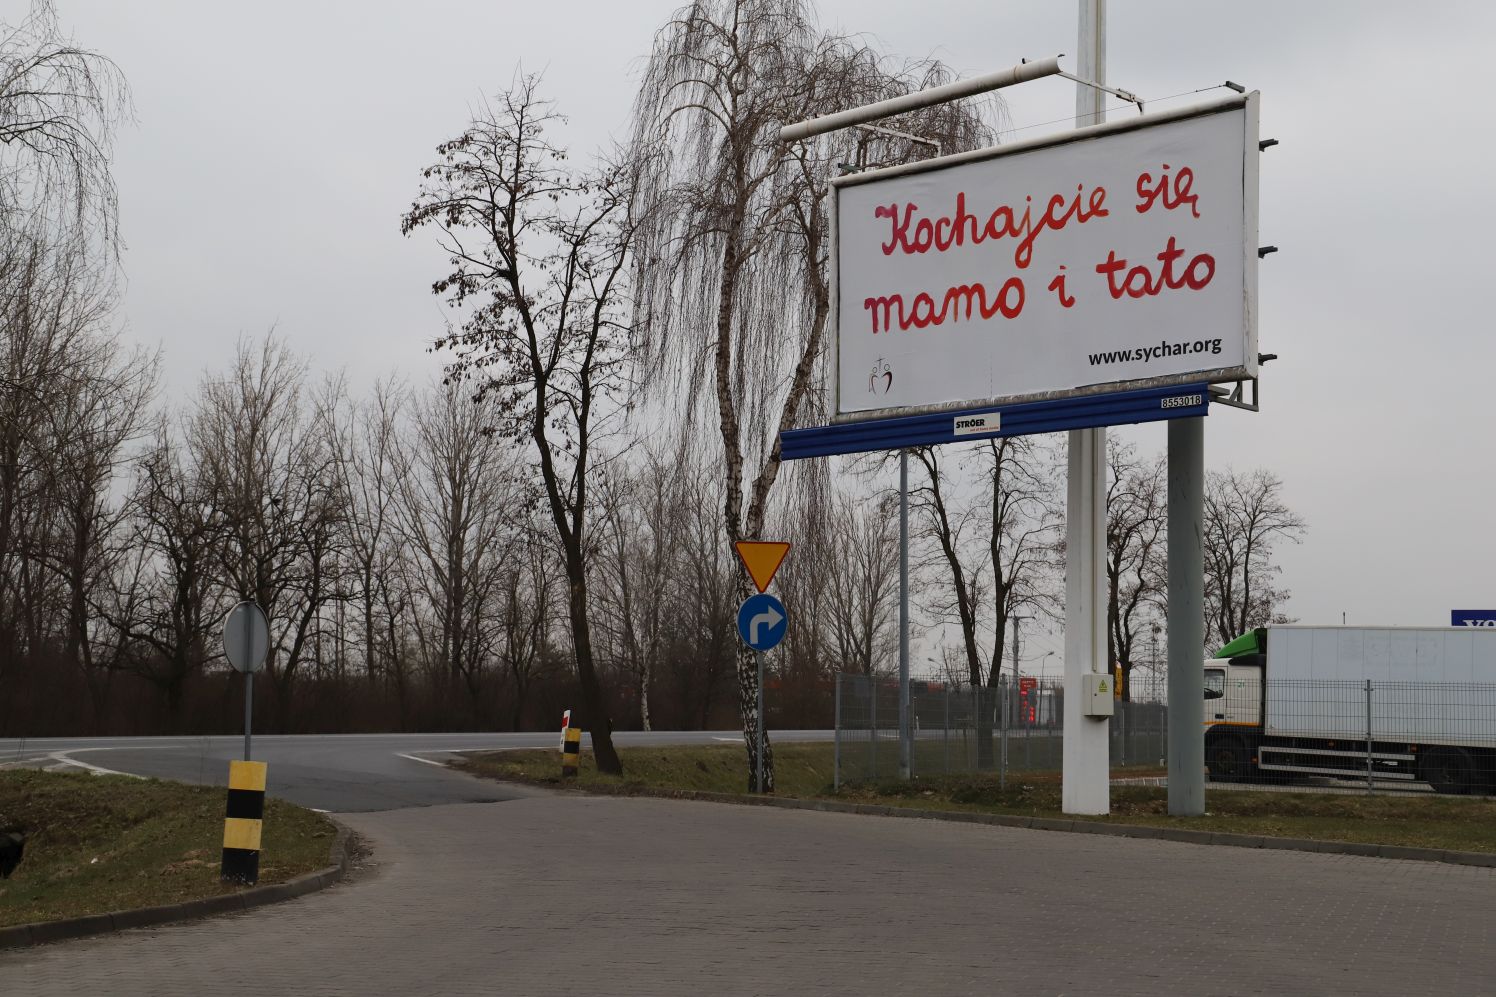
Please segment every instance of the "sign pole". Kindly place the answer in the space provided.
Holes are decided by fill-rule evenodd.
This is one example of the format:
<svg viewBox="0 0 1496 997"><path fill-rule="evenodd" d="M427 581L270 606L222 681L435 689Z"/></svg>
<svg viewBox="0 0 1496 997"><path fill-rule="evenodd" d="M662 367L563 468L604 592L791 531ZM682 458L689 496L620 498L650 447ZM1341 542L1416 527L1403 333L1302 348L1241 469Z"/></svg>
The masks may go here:
<svg viewBox="0 0 1496 997"><path fill-rule="evenodd" d="M251 761L252 708L253 700L253 669L245 671L245 715L244 738L244 761ZM251 613L245 612L243 616L243 637L246 648L250 648L252 644Z"/></svg>
<svg viewBox="0 0 1496 997"><path fill-rule="evenodd" d="M899 779L908 781L912 775L911 708L909 657L909 519L908 496L908 449L900 449L900 516L899 527L900 547L899 612Z"/></svg>
<svg viewBox="0 0 1496 997"><path fill-rule="evenodd" d="M266 765L252 761L252 717L254 672L264 665L270 646L269 622L261 608L251 600L242 600L231 609L225 618L223 629L223 651L229 665L244 674L244 761L230 761L221 868L221 877L226 882L252 885L257 882L264 815L264 794L266 786Z"/></svg>
<svg viewBox="0 0 1496 997"><path fill-rule="evenodd" d="M765 703L764 686L764 653L756 650L757 668L757 713L758 719L756 735L757 741L755 754L756 760L756 789L762 795L765 791L764 785L765 767L764 758L765 728L766 720L764 708Z"/></svg>
<svg viewBox="0 0 1496 997"><path fill-rule="evenodd" d="M253 672L245 672L245 721L244 744L244 761L251 760L252 702L253 698Z"/></svg>

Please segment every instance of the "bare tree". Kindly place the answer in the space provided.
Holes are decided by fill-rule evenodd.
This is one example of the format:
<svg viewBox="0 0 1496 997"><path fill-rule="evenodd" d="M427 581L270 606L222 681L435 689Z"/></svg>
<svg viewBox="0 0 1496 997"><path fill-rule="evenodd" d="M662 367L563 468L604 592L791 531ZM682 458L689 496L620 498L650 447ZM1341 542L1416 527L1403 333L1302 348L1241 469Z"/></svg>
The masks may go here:
<svg viewBox="0 0 1496 997"><path fill-rule="evenodd" d="M1206 482L1203 548L1206 562L1205 604L1208 636L1213 635L1222 645L1254 627L1289 622L1281 608L1290 594L1273 583L1280 569L1273 561L1274 547L1281 541L1300 543L1307 529L1304 521L1283 501L1281 480L1269 471L1258 469L1248 472L1209 472Z"/></svg>
<svg viewBox="0 0 1496 997"><path fill-rule="evenodd" d="M52 663L81 675L92 728L99 729L120 641L89 609L90 600L104 593L116 548L119 505L115 478L149 390L140 380L150 360L125 357L106 330L114 295L112 258L96 258L95 248L117 253L116 199L108 152L115 127L128 113L128 90L116 66L103 56L77 48L61 35L51 3L38 0L18 23L0 18L0 680L17 700L14 672L34 674ZM0 728L11 711L0 707Z"/></svg>
<svg viewBox="0 0 1496 997"><path fill-rule="evenodd" d="M121 577L109 618L134 648L129 666L164 693L172 726L180 723L184 689L190 678L200 672L211 657L211 634L220 617L212 610L219 591L214 581L214 561L226 527L215 505L215 493L185 461L164 418L157 426L155 443L138 463L138 478L131 502L133 546L138 555Z"/></svg>
<svg viewBox="0 0 1496 997"><path fill-rule="evenodd" d="M130 546L124 531L128 508L115 494L135 439L141 433L156 380L156 357L141 350L125 351L113 336L96 333L87 337L67 391L49 411L55 445L46 475L47 491L56 519L52 542L40 548L40 557L65 585L65 654L82 675L89 694L94 730L102 731L112 675L121 664L124 643L98 614L100 599L109 599L117 572L126 561Z"/></svg>
<svg viewBox="0 0 1496 997"><path fill-rule="evenodd" d="M433 226L453 269L432 288L462 314L461 326L436 344L455 353L448 377L474 386L478 397L493 396L502 418L495 429L531 442L552 524L561 547L569 586L568 612L585 716L600 770L621 772L594 658L588 612L589 488L597 447L627 372L628 329L624 323L623 275L631 233L627 207L628 178L615 168L588 175L572 173L564 164L567 153L547 136L561 118L538 95L538 79L526 76L478 113L462 135L438 147L439 160L424 171L422 190L402 221L402 232Z"/></svg>
<svg viewBox="0 0 1496 997"><path fill-rule="evenodd" d="M911 504L924 515L923 536L933 543L951 578L944 613L961 627L969 679L973 686L995 686L1007 642L1009 620L1025 610L1050 613L1056 600L1052 586L1058 561L1060 515L1051 457L1034 437L1013 437L986 441L969 450L967 471L974 477L967 489L938 458L936 448L921 448L911 451L925 471L925 484L911 490ZM953 485L966 498L952 498Z"/></svg>
<svg viewBox="0 0 1496 997"><path fill-rule="evenodd" d="M824 407L815 385L830 311L826 202L836 161L854 158L855 139L840 135L786 146L778 141L779 125L906 92L944 74L934 63L891 69L865 45L819 32L808 0L697 0L679 11L658 35L635 108L632 154L639 176L634 205L642 226L636 260L640 333L654 387L689 400L680 415L687 430L695 428L709 397L713 398L725 489L722 520L728 543L762 536L780 466L779 435ZM912 126L954 150L991 138L979 116L952 106L926 113ZM737 662L738 693L750 784L757 778L757 680L753 653L740 647ZM764 788L773 789L772 745L765 737ZM747 580L739 576L738 595L748 595Z"/></svg>
<svg viewBox="0 0 1496 997"><path fill-rule="evenodd" d="M78 47L62 35L51 0L33 0L29 15L13 26L0 20L0 219L11 225L19 218L33 231L96 238L117 251L117 199L110 159L113 131L130 112L128 85L118 67L107 57Z"/></svg>
<svg viewBox="0 0 1496 997"><path fill-rule="evenodd" d="M899 553L897 526L897 497L886 493L869 502L858 502L848 495L838 496L833 507L830 531L836 555L825 568L829 582L828 621L840 668L871 676L888 664L898 645L897 616Z"/></svg>
<svg viewBox="0 0 1496 997"><path fill-rule="evenodd" d="M969 568L967 552L972 517L957 505L948 492L951 484L940 449L931 447L910 451L925 473L925 485L911 485L909 499L912 512L919 516L920 522L911 532L936 550L931 559L943 564L949 580L937 588L930 609L938 619L949 621L953 617L961 635L965 678L974 689L984 686L991 667L984 660L978 638L978 616L982 599L979 569Z"/></svg>
<svg viewBox="0 0 1496 997"><path fill-rule="evenodd" d="M435 626L427 645L438 652L439 673L467 695L474 723L485 723L483 701L490 667L496 663L489 629L501 585L505 556L519 537L511 522L512 511L523 504L517 473L519 464L510 440L487 431L498 417L492 396L475 405L454 385L437 385L416 400L408 437L399 441L390 467L398 499L396 513L402 540L418 566L418 585Z"/></svg>
<svg viewBox="0 0 1496 997"><path fill-rule="evenodd" d="M603 504L606 535L598 563L602 577L601 600L607 607L605 628L623 671L631 676L637 690L642 730L651 730L649 697L655 671L666 649L667 631L671 624L669 610L676 597L677 580L672 569L682 538L682 485L676 469L659 451L646 450L636 469L620 468L612 475Z"/></svg>
<svg viewBox="0 0 1496 997"><path fill-rule="evenodd" d="M719 477L697 463L682 467L684 513L681 573L683 577L679 613L687 637L674 657L677 685L681 690L680 714L683 726L709 727L725 686L736 671L737 639L735 619L740 597L740 568L733 553L722 543L720 514L722 485Z"/></svg>
<svg viewBox="0 0 1496 997"><path fill-rule="evenodd" d="M1144 460L1136 457L1135 448L1110 435L1108 439L1107 550L1109 658L1123 669L1122 697L1131 700L1131 675L1144 633L1150 633L1160 615L1166 594L1167 569L1166 550L1166 467L1162 457Z"/></svg>
<svg viewBox="0 0 1496 997"><path fill-rule="evenodd" d="M934 550L933 562L943 563L949 578L934 606L937 614L959 625L968 680L973 688L997 686L1011 619L1025 610L1048 614L1055 603L1053 588L1058 563L1060 514L1057 488L1050 470L1053 463L1036 438L1016 437L984 441L967 452L973 479L970 499L953 500L951 474L941 465L936 447L919 448L911 451L925 470L925 484L911 490L911 503L924 521L919 533ZM989 763L992 746L988 735L978 738L979 760Z"/></svg>
<svg viewBox="0 0 1496 997"><path fill-rule="evenodd" d="M833 624L834 582L844 550L838 543L832 503L812 493L791 504L776 516L779 535L797 537L793 557L786 559L774 582L792 612L794 625L787 629L783 642L766 660L766 680L773 688L765 691L765 710L778 714L781 726L800 729L817 725L813 717L828 715L820 704L830 705L836 659L837 640Z"/></svg>
<svg viewBox="0 0 1496 997"><path fill-rule="evenodd" d="M546 674L551 656L554 625L566 612L557 607L560 581L564 576L559 553L544 521L536 515L523 524L524 531L506 557L498 595L498 612L501 635L498 652L511 688L509 722L511 729L520 730L531 691Z"/></svg>
<svg viewBox="0 0 1496 997"><path fill-rule="evenodd" d="M254 599L272 620L272 644L265 668L274 710L269 720L287 731L293 723L294 688L316 638L322 608L336 597L346 511L339 479L337 449L325 419L329 390L310 404L306 393L306 364L272 334L257 345L242 340L227 373L204 378L186 429L191 458L223 521L225 536L216 551L215 569L225 589L239 599Z"/></svg>
<svg viewBox="0 0 1496 997"><path fill-rule="evenodd" d="M0 683L30 653L54 653L59 621L70 619L58 552L71 527L59 503L58 485L69 461L86 444L79 435L97 428L101 394L112 389L98 358L110 339L105 331L113 301L108 283L76 243L53 243L31 232L0 226ZM95 418L79 418L90 410Z"/></svg>
<svg viewBox="0 0 1496 997"><path fill-rule="evenodd" d="M375 385L372 396L351 409L350 421L334 428L334 439L339 449L340 481L347 509L348 555L351 561L360 616L364 677L371 688L377 688L381 677L380 654L386 590L395 583L397 551L393 538L398 495L398 432L408 394L396 380L389 378ZM386 647L385 662L389 660L390 649Z"/></svg>

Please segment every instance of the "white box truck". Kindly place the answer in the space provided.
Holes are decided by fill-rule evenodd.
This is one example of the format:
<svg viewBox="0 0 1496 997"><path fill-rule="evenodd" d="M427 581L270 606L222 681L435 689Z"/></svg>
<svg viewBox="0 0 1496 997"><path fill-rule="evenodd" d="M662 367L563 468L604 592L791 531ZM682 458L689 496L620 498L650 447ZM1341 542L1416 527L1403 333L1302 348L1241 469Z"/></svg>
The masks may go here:
<svg viewBox="0 0 1496 997"><path fill-rule="evenodd" d="M1231 781L1301 775L1426 782L1443 794L1496 790L1496 629L1465 627L1418 628L1271 626L1244 634L1205 662L1205 758L1211 779Z"/></svg>

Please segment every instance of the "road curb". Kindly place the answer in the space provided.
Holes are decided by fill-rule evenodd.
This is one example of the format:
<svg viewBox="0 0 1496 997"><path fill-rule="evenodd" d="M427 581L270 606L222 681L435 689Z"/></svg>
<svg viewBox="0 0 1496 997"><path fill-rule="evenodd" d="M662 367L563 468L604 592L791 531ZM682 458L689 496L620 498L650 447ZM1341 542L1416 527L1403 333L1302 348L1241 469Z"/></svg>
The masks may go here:
<svg viewBox="0 0 1496 997"><path fill-rule="evenodd" d="M1383 844L1294 838L1127 824L1076 819L1045 818L961 811L944 811L793 797L755 796L688 790L656 790L633 787L617 790L578 787L569 791L590 795L637 796L866 815L947 821L1204 845L1283 850L1438 863L1496 869L1496 853L1470 852Z"/></svg>
<svg viewBox="0 0 1496 997"><path fill-rule="evenodd" d="M354 852L354 837L349 827L325 814L337 826L337 832L329 852L329 866L281 883L253 887L242 891L170 904L0 928L0 949L17 948L241 911L302 896L329 887L346 875Z"/></svg>

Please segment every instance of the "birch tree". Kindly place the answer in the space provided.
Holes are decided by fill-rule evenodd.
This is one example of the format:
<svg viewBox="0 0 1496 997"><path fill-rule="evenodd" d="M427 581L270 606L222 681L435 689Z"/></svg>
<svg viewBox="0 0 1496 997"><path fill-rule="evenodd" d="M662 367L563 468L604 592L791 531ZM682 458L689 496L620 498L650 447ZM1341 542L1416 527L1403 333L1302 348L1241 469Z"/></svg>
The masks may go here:
<svg viewBox="0 0 1496 997"><path fill-rule="evenodd" d="M808 0L699 0L680 9L658 34L635 106L631 153L638 175L634 204L640 227L635 263L638 322L649 385L660 395L686 399L675 413L688 434L713 421L724 486L722 517L726 544L762 537L780 467L779 434L824 412L824 344L829 314L827 199L836 162L854 159L857 139L842 134L786 146L777 131L785 123L894 96L944 77L944 68L928 62L893 68L865 45L819 31ZM898 122L957 150L991 138L980 116L953 105ZM737 689L751 789L757 772L757 680L753 653L743 646L737 654ZM765 736L764 788L773 789L772 744ZM749 595L748 578L738 576L738 597Z"/></svg>
<svg viewBox="0 0 1496 997"><path fill-rule="evenodd" d="M0 20L0 216L6 223L69 241L97 241L117 252L117 193L110 163L113 132L130 114L129 86L117 65L99 53L80 48L62 34L51 0L33 0L28 15L12 25Z"/></svg>

